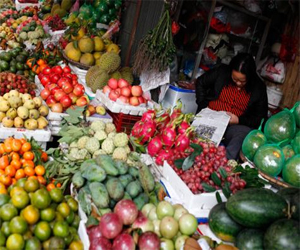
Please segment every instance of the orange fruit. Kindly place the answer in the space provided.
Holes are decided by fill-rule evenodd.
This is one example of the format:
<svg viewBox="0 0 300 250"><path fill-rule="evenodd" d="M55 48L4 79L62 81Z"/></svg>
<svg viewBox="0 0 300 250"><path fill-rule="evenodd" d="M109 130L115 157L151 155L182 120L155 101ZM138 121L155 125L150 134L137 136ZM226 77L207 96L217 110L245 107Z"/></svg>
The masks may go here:
<svg viewBox="0 0 300 250"><path fill-rule="evenodd" d="M46 152L42 151L41 158L43 162L47 162L48 160L48 156Z"/></svg>
<svg viewBox="0 0 300 250"><path fill-rule="evenodd" d="M37 180L38 180L40 184L45 185L47 183L44 177L40 176L37 176Z"/></svg>
<svg viewBox="0 0 300 250"><path fill-rule="evenodd" d="M35 167L35 171L36 175L41 176L45 174L45 170L44 166L40 165L39 165Z"/></svg>
<svg viewBox="0 0 300 250"><path fill-rule="evenodd" d="M27 160L33 160L34 158L34 153L30 151L26 151L23 155L23 158Z"/></svg>
<svg viewBox="0 0 300 250"><path fill-rule="evenodd" d="M17 182L18 181L14 178L12 178L12 185L16 184Z"/></svg>
<svg viewBox="0 0 300 250"><path fill-rule="evenodd" d="M5 173L6 172L2 169L0 169L0 175L4 175Z"/></svg>
<svg viewBox="0 0 300 250"><path fill-rule="evenodd" d="M22 164L23 168L29 167L34 168L35 165L33 161L31 160L24 160L26 161Z"/></svg>
<svg viewBox="0 0 300 250"><path fill-rule="evenodd" d="M56 186L58 188L60 188L62 186L61 183L57 183Z"/></svg>
<svg viewBox="0 0 300 250"><path fill-rule="evenodd" d="M24 138L21 138L20 140L22 145L28 141Z"/></svg>
<svg viewBox="0 0 300 250"><path fill-rule="evenodd" d="M14 152L12 152L11 155L10 154L12 160L18 160L19 162L20 158L20 155L18 153Z"/></svg>
<svg viewBox="0 0 300 250"><path fill-rule="evenodd" d="M25 183L25 184L24 188L26 192L34 192L39 189L40 185L37 179L28 179Z"/></svg>
<svg viewBox="0 0 300 250"><path fill-rule="evenodd" d="M31 149L31 144L29 142L25 142L22 146L21 150L24 152L30 151Z"/></svg>
<svg viewBox="0 0 300 250"><path fill-rule="evenodd" d="M25 242L22 235L20 234L10 234L8 238L7 237L6 245L7 249L24 249L25 243Z"/></svg>
<svg viewBox="0 0 300 250"><path fill-rule="evenodd" d="M0 169L5 169L9 164L9 159L7 155L5 155L1 157L0 160Z"/></svg>
<svg viewBox="0 0 300 250"><path fill-rule="evenodd" d="M14 177L16 172L16 169L12 166L10 165L6 167L5 170L5 174L11 177Z"/></svg>
<svg viewBox="0 0 300 250"><path fill-rule="evenodd" d="M34 168L29 166L25 167L24 171L27 176L33 176L35 173Z"/></svg>
<svg viewBox="0 0 300 250"><path fill-rule="evenodd" d="M12 150L16 152L20 150L22 146L22 144L20 140L18 139L13 139L12 143L11 144Z"/></svg>
<svg viewBox="0 0 300 250"><path fill-rule="evenodd" d="M17 170L21 168L21 162L18 160L12 160L10 164L12 166Z"/></svg>
<svg viewBox="0 0 300 250"><path fill-rule="evenodd" d="M50 191L55 188L55 185L53 183L49 183L47 186L47 190Z"/></svg>
<svg viewBox="0 0 300 250"><path fill-rule="evenodd" d="M0 143L0 153L1 155L5 153L5 147L4 143Z"/></svg>
<svg viewBox="0 0 300 250"><path fill-rule="evenodd" d="M24 219L28 222L27 223L32 225L33 224L37 224L35 223L39 220L40 214L39 210L32 205L28 205L24 210L23 215Z"/></svg>
<svg viewBox="0 0 300 250"><path fill-rule="evenodd" d="M24 169L18 169L16 172L15 177L17 180L25 177L26 175Z"/></svg>
<svg viewBox="0 0 300 250"><path fill-rule="evenodd" d="M30 176L29 175L28 180L32 180L33 179L37 180L37 176L33 175L34 176Z"/></svg>
<svg viewBox="0 0 300 250"><path fill-rule="evenodd" d="M9 176L5 175L1 175L0 178L0 182L6 186L6 187L12 184L12 178Z"/></svg>

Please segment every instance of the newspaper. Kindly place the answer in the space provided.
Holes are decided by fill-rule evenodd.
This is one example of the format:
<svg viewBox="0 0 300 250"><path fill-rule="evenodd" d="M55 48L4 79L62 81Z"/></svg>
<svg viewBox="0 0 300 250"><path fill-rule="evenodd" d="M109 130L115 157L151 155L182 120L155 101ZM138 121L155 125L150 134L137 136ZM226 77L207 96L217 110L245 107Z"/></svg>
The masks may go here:
<svg viewBox="0 0 300 250"><path fill-rule="evenodd" d="M204 139L207 139L211 141L217 146L218 146L222 139L230 119L230 118L229 114L228 116L225 111L215 111L208 108L205 108L200 111L196 116L192 124L196 128L196 132L198 136Z"/></svg>

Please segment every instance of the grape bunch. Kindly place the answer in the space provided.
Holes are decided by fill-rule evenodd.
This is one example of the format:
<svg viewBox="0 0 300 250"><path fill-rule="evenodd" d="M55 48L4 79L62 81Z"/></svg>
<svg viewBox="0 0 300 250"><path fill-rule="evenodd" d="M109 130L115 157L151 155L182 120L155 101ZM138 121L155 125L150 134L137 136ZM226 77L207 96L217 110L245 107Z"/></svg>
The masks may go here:
<svg viewBox="0 0 300 250"><path fill-rule="evenodd" d="M226 158L226 150L224 146L220 146L216 147L213 143L207 144L209 143L200 142L199 144L203 150L201 154L195 157L195 160L192 167L185 171L176 167L175 162L178 159L187 157L191 154L191 150L187 152L174 152L173 156L168 160L169 164L185 183L194 194L198 194L215 190L221 189L226 184L232 193L244 188L246 184L245 180L241 179L238 173L233 172L234 168ZM220 169L222 166L222 170Z"/></svg>

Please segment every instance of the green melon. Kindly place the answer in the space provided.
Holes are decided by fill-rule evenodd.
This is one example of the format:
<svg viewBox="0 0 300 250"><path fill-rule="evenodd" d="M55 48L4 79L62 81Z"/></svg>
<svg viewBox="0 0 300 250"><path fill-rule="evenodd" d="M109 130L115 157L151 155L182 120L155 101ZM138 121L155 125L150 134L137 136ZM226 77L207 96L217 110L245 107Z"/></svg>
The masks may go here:
<svg viewBox="0 0 300 250"><path fill-rule="evenodd" d="M290 158L285 164L283 168L282 174L284 181L296 187L299 187L300 189L300 154L299 154Z"/></svg>
<svg viewBox="0 0 300 250"><path fill-rule="evenodd" d="M235 245L239 250L262 250L264 249L263 244L264 233L262 230L256 229L251 229L247 228L247 229L242 230L237 236L236 240Z"/></svg>
<svg viewBox="0 0 300 250"><path fill-rule="evenodd" d="M264 145L267 141L267 140L264 134L259 130L254 130L250 132L245 138L242 145L242 151L245 156L251 161L252 161L256 152L260 146Z"/></svg>

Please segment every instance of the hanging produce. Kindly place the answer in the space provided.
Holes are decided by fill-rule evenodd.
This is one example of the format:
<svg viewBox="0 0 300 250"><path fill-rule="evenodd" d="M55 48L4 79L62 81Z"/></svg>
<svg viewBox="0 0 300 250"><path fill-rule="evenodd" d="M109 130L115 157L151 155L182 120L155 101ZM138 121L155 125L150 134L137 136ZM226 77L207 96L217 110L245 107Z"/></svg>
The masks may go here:
<svg viewBox="0 0 300 250"><path fill-rule="evenodd" d="M148 33L140 43L136 53L133 68L134 73L140 75L144 71L162 72L166 70L173 60L173 56L176 51L176 48L173 42L172 32L172 28L169 10L166 4L165 10L160 20L155 28Z"/></svg>

